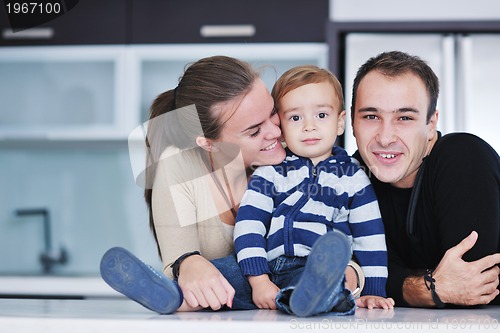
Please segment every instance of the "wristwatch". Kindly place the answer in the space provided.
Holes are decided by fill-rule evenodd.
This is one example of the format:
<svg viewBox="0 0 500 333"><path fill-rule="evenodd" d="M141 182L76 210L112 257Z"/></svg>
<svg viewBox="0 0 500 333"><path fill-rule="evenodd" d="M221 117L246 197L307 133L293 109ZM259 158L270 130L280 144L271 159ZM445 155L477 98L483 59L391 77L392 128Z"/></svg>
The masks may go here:
<svg viewBox="0 0 500 333"><path fill-rule="evenodd" d="M180 277L179 276L179 267L183 260L190 256L195 255L200 255L200 252L198 251L192 251L194 252L189 252L182 255L171 265L172 269L173 276L176 278Z"/></svg>

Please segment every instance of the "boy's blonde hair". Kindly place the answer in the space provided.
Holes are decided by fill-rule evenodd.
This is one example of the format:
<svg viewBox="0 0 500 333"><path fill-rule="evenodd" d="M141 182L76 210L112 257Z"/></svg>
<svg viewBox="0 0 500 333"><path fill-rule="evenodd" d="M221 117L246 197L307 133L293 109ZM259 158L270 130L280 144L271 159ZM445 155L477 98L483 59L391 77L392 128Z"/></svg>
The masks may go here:
<svg viewBox="0 0 500 333"><path fill-rule="evenodd" d="M326 82L331 84L335 91L339 104L339 112L344 111L344 101L342 87L335 75L328 70L312 65L301 65L290 69L281 76L274 85L271 93L274 100L275 107L278 109L278 101L289 92L302 86L309 84Z"/></svg>

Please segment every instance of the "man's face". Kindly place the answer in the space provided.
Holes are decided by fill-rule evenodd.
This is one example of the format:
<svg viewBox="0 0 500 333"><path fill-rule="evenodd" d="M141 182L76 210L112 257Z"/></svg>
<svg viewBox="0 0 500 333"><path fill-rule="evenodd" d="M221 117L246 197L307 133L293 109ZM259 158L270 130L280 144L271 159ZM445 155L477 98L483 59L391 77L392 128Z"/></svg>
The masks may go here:
<svg viewBox="0 0 500 333"><path fill-rule="evenodd" d="M363 78L358 87L354 109L353 129L359 151L361 156L372 172L379 180L401 188L409 188L413 186L418 169L423 159L430 151L437 136L436 130L437 112L432 116L430 122L426 121L429 98L424 84L420 78L413 74L409 73L394 77L385 76L376 71L372 71Z"/></svg>

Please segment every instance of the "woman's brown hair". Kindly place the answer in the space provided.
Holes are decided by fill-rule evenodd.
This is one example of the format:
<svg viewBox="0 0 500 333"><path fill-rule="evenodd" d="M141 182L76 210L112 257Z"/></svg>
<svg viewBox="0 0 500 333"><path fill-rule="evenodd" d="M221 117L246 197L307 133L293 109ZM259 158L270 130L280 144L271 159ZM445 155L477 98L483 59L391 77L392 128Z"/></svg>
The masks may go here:
<svg viewBox="0 0 500 333"><path fill-rule="evenodd" d="M200 135L199 128L201 123L202 134L206 139L217 140L220 136L228 116L215 111L217 105L242 97L250 91L259 74L248 63L226 56L214 56L201 59L190 65L185 71L176 88L160 94L154 101L150 109L146 143L148 166L145 171L145 188L144 196L149 212L149 223L158 246L158 241L155 229L152 210L152 186L158 161L165 148L172 145L182 149L195 144L196 137ZM174 110L178 110L172 118L176 121L176 126L170 126L166 129L163 121L152 121L156 118ZM192 105L196 107L196 121L193 121L193 113L182 108Z"/></svg>

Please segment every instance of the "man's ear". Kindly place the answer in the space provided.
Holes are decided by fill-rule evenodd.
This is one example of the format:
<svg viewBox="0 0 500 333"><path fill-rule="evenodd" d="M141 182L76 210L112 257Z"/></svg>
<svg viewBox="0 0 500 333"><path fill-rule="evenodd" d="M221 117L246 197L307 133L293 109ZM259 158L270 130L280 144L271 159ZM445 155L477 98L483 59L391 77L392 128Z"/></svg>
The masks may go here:
<svg viewBox="0 0 500 333"><path fill-rule="evenodd" d="M209 152L217 152L218 150L218 148L213 144L213 140L205 138L206 137L197 137L196 140L196 144L200 147Z"/></svg>
<svg viewBox="0 0 500 333"><path fill-rule="evenodd" d="M354 111L354 108L351 106L350 110L351 114L351 127L353 136L356 137L356 133L354 127L354 117L352 116Z"/></svg>
<svg viewBox="0 0 500 333"><path fill-rule="evenodd" d="M431 117L429 120L428 125L429 126L428 131L428 138L430 142L435 136L435 134L437 130L437 125L439 116L439 112L437 109L436 111Z"/></svg>

